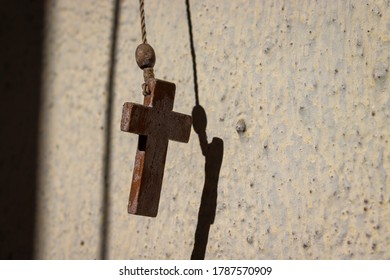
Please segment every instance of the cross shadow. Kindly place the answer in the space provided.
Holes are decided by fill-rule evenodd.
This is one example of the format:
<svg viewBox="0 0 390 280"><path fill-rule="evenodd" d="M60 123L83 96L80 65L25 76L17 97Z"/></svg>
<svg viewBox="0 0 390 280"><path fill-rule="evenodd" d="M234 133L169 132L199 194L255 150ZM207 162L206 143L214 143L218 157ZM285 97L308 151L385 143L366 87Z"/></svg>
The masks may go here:
<svg viewBox="0 0 390 280"><path fill-rule="evenodd" d="M192 115L193 119L193 126L195 131L198 135L202 153L205 158L205 179L198 216L198 221L195 235L195 239L193 251L191 257L192 260L200 260L204 259L208 241L209 230L215 219L217 203L218 181L223 158L223 140L220 138L214 137L210 143L207 142L207 136L206 131L207 119L205 110L200 105L196 105L193 109Z"/></svg>
<svg viewBox="0 0 390 280"><path fill-rule="evenodd" d="M196 57L193 39L191 16L189 0L186 0L187 20L188 22L191 52L193 67L195 99L196 104L192 111L193 127L195 131L198 135L202 154L205 158L205 179L198 216L198 221L195 233L195 237L194 246L191 257L192 260L200 260L204 259L207 247L209 233L211 225L214 223L216 213L219 175L223 158L223 140L215 136L210 143L208 143L206 131L207 123L207 117L205 109L199 104L198 84L197 79Z"/></svg>
<svg viewBox="0 0 390 280"><path fill-rule="evenodd" d="M45 17L45 1L3 1L0 10L0 142L0 259L34 259L34 236L36 224L35 216L36 212L37 177L39 135L39 116L41 100L44 29Z"/></svg>

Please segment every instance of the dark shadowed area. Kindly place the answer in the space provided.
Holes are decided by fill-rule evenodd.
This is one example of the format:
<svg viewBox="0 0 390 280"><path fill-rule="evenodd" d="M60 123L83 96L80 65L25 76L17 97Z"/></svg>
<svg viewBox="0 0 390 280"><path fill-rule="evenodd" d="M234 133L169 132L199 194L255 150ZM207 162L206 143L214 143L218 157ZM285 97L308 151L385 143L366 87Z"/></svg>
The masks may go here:
<svg viewBox="0 0 390 280"><path fill-rule="evenodd" d="M105 144L103 160L104 179L103 186L103 199L102 203L103 211L101 229L100 258L101 259L107 259L108 239L108 231L109 203L110 182L109 178L111 170L111 134L112 132L113 104L115 88L116 60L117 44L119 21L121 9L120 0L115 0L113 11L113 18L111 36L110 45L111 43L110 49L109 68L107 80L107 91L108 93L106 103L107 104L106 111L105 128L106 126L105 135Z"/></svg>
<svg viewBox="0 0 390 280"><path fill-rule="evenodd" d="M44 20L44 1L2 1L0 12L0 146L0 259L34 259L34 239L37 185L37 166L39 135L38 129L40 105L43 44Z"/></svg>
<svg viewBox="0 0 390 280"><path fill-rule="evenodd" d="M193 127L198 136L202 154L205 158L205 178L198 215L198 220L195 235L193 251L191 257L192 260L202 260L205 258L210 228L214 222L216 214L218 190L218 183L223 157L224 149L223 140L215 136L210 143L208 143L206 131L207 123L207 118L205 110L200 105L196 105L193 109L192 115L193 119Z"/></svg>

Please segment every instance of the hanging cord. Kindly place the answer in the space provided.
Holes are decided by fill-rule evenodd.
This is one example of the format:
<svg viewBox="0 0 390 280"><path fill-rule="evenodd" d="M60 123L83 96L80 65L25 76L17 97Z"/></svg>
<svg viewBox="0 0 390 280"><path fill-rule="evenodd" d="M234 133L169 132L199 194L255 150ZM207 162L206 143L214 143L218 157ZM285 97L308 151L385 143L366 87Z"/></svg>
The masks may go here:
<svg viewBox="0 0 390 280"><path fill-rule="evenodd" d="M142 43L137 47L135 55L136 57L136 61L138 65L144 72L144 79L145 83L142 86L144 96L151 94L151 92L149 84L155 80L153 68L156 60L155 53L152 47L147 43L146 30L145 17L144 4L144 0L139 0L139 6L141 25Z"/></svg>
<svg viewBox="0 0 390 280"><path fill-rule="evenodd" d="M145 44L147 44L146 30L145 19L144 4L144 0L139 0L139 2L140 8L139 6L140 11L141 27L142 38L142 42Z"/></svg>

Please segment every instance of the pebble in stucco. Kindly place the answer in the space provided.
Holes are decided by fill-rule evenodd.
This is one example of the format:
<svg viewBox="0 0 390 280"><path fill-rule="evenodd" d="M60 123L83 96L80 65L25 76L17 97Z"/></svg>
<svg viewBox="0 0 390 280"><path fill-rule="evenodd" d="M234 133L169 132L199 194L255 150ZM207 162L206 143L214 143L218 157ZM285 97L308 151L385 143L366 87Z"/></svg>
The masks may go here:
<svg viewBox="0 0 390 280"><path fill-rule="evenodd" d="M246 124L244 120L245 119L241 119L236 123L236 127L235 127L237 132L240 134L244 133L246 130Z"/></svg>

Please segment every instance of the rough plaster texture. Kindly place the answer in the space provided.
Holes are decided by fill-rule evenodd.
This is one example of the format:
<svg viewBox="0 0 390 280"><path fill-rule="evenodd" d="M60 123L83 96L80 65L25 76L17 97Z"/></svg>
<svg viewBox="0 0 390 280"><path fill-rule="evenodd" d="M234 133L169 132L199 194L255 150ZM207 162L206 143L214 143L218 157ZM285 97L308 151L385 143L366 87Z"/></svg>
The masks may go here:
<svg viewBox="0 0 390 280"><path fill-rule="evenodd" d="M219 178L216 217L209 234L206 259L390 259L390 253L390 112L390 1L219 1L191 1L192 21L198 73L199 99L207 114L207 135L209 143L214 137L222 138L224 145L223 162ZM45 99L43 109L39 203L38 258L99 258L103 179L104 120L107 103L106 90L113 6L111 1L65 1L49 1L46 52ZM191 255L205 175L205 159L202 155L197 134L193 130L189 144L170 142L158 217L150 218L128 215L126 209L138 137L119 131L122 104L127 101L142 102L141 85L142 73L135 64L133 53L140 40L138 1L121 1L121 8L113 105L107 257L111 259L188 259ZM148 40L154 46L157 57L155 71L156 77L177 83L175 110L190 114L195 104L192 66L185 1L146 1ZM236 133L236 123L242 119L246 124L246 132Z"/></svg>
<svg viewBox="0 0 390 280"><path fill-rule="evenodd" d="M108 1L49 1L46 10L47 15L44 84L45 93L41 119L41 153L39 207L38 220L39 226L37 240L37 257L55 259L85 259L98 258L99 254L102 191L103 179L104 123L107 95L106 89L110 44L109 40L112 22L112 4Z"/></svg>

